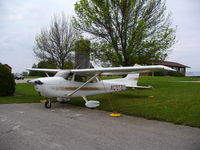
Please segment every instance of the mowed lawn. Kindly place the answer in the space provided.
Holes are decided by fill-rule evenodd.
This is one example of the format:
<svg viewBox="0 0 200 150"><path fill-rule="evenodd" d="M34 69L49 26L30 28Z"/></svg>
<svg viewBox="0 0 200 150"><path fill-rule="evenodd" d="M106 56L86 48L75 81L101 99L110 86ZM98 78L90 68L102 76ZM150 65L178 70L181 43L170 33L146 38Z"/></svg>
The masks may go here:
<svg viewBox="0 0 200 150"><path fill-rule="evenodd" d="M118 92L116 93L91 96L88 97L89 100L98 100L102 103L98 109L109 111L113 111L125 114L142 117L149 119L161 120L178 124L187 125L196 127L200 127L200 83L194 83L178 82L181 81L200 81L200 78L178 77L140 77L139 81L139 85L150 85L155 88L152 90L130 90ZM38 102L43 98L38 95L31 84L23 83L16 85L16 96L12 97L0 97L0 103L21 103ZM84 106L84 101L80 98L73 98L69 103L75 105Z"/></svg>
<svg viewBox="0 0 200 150"><path fill-rule="evenodd" d="M16 90L14 96L6 97L0 97L0 104L18 103L34 103L38 102L42 99L35 90L32 84L24 83L20 83L16 84Z"/></svg>
<svg viewBox="0 0 200 150"><path fill-rule="evenodd" d="M178 82L181 81L193 81L200 80L200 78L178 77L140 77L139 81L139 85L151 85L155 88L152 90L133 90L123 91L115 93L93 96L88 97L88 99L98 100L102 103L98 109L112 111L113 106L114 112L119 112L125 114L142 117L149 119L161 120L178 124L200 127L200 83L192 83ZM70 103L74 104L84 106L84 102L80 99L76 99ZM110 99L112 106L110 105L109 99Z"/></svg>

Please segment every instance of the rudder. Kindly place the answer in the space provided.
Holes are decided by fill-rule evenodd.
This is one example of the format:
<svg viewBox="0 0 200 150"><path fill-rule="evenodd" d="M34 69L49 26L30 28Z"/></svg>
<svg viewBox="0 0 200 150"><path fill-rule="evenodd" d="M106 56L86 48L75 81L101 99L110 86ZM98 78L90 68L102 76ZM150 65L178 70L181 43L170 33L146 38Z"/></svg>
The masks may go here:
<svg viewBox="0 0 200 150"><path fill-rule="evenodd" d="M131 73L127 75L124 79L126 87L134 87L132 88L137 87L137 83L139 78L139 73Z"/></svg>

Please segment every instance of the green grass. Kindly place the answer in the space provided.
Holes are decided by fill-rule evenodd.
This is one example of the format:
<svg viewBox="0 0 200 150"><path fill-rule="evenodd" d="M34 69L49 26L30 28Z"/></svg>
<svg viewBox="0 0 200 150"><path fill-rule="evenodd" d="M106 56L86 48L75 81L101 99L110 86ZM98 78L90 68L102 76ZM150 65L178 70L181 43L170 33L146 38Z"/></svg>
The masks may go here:
<svg viewBox="0 0 200 150"><path fill-rule="evenodd" d="M0 97L0 104L17 103L32 103L39 102L40 99L42 99L34 89L33 85L25 83L18 83L20 84L16 84L16 89L15 94L14 96L4 97Z"/></svg>
<svg viewBox="0 0 200 150"><path fill-rule="evenodd" d="M172 122L176 124L188 125L189 126L200 127L200 83L191 83L177 82L180 81L191 81L200 80L200 78L176 77L140 77L139 85L151 85L155 88L152 90L130 90L118 92L116 93L91 96L88 97L89 100L98 100L102 103L98 109L109 111L112 111L108 98L109 100L110 98L114 111L129 115L137 116L142 117L149 119L161 120L163 121ZM40 99L42 99L35 91L32 85L26 83L22 83L16 85L16 94L20 96L8 97L0 97L0 103L22 103L39 102ZM84 101L80 98L73 98L70 103L75 105L84 106ZM149 96L154 96L154 98L149 98Z"/></svg>
<svg viewBox="0 0 200 150"><path fill-rule="evenodd" d="M161 120L163 121L172 122L176 124L189 125L189 126L200 127L200 83L190 83L176 82L179 81L189 81L200 80L200 78L176 77L141 77L138 85L151 85L155 88L152 90L130 90L114 93L87 97L90 99L98 100L101 102L101 106L97 109L112 111L111 107L109 103L109 99L111 100L114 111L129 115L137 116L142 117L149 119ZM77 98L70 102L77 105L84 106L84 102L79 98ZM154 98L149 98L149 96L154 96Z"/></svg>

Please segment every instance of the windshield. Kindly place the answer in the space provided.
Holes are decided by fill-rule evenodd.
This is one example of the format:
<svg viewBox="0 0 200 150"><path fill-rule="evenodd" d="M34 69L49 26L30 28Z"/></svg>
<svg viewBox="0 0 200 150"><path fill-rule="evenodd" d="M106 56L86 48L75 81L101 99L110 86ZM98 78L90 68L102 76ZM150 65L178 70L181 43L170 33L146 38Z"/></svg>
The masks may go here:
<svg viewBox="0 0 200 150"><path fill-rule="evenodd" d="M71 73L68 71L60 71L56 73L55 76L56 77L62 77L66 79L69 75Z"/></svg>

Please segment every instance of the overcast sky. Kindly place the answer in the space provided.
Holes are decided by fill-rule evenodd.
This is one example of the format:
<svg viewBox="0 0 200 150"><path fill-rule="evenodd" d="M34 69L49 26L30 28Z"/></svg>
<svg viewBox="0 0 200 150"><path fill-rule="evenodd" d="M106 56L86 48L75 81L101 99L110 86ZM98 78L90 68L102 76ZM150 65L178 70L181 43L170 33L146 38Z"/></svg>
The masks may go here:
<svg viewBox="0 0 200 150"><path fill-rule="evenodd" d="M0 62L8 64L13 68L13 72L20 72L25 71L25 68L32 67L33 63L37 63L32 50L34 44L34 40L35 36L40 33L41 28L48 27L54 14L59 14L63 12L68 16L72 16L74 13L74 3L78 0L12 0L0 0ZM169 56L168 56L167 60L171 61L175 61L186 65L191 67L190 71L200 72L200 62L199 58L200 54L200 0L166 0L167 4L167 9L172 12L173 26L177 25L177 42L173 48L173 50Z"/></svg>

